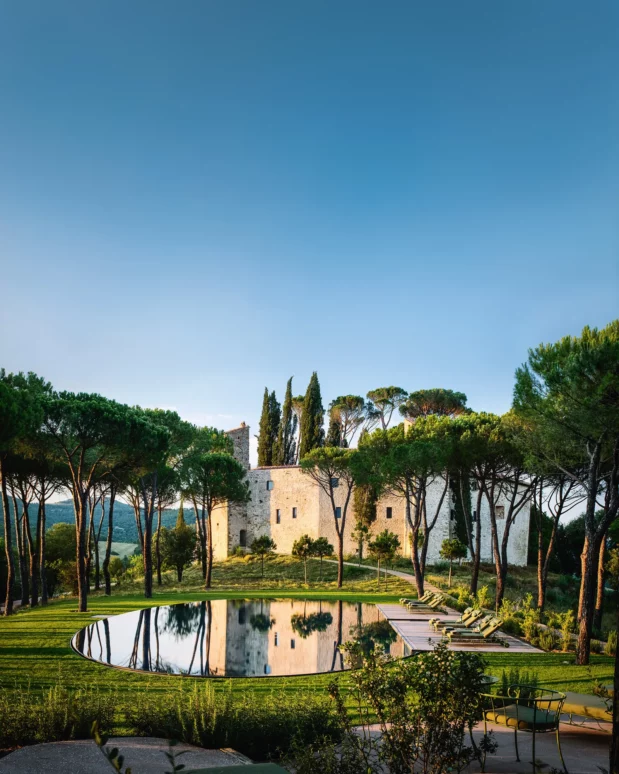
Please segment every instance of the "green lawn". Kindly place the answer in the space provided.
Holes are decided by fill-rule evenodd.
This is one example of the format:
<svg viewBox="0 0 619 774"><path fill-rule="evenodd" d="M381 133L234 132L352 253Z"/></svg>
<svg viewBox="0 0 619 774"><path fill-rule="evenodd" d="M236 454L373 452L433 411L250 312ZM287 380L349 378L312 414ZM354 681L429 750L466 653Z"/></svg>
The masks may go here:
<svg viewBox="0 0 619 774"><path fill-rule="evenodd" d="M337 591L334 581L335 565L324 565L325 583L317 582L318 562L314 562L311 571L312 582L309 588L302 585L302 564L283 557L267 562L264 582L261 577L259 563L233 560L217 566L214 575L214 588L208 593L199 590L199 573L192 571L188 574L187 586L177 587L170 581L148 602L137 592L138 586L121 586L112 597L92 594L87 614L76 613L76 599L53 600L48 607L21 610L12 616L0 619L0 692L12 692L25 683L38 690L48 688L60 681L71 689L93 683L115 689L119 692L119 706L131 700L132 691L146 686L156 694L177 688L181 679L188 685L202 680L169 676L152 676L113 669L86 660L72 651L69 642L77 630L92 622L92 616L104 614L114 615L142 607L214 598L290 597L371 602L395 602L403 594L413 596L412 587L402 580L394 580L378 591L374 575L363 569L347 568L345 588ZM541 683L555 688L590 692L594 681L611 682L614 660L595 655L589 668L573 665L574 655L552 654L531 655L506 652L487 656L490 672L500 677L502 670L516 667L537 671ZM274 689L324 691L332 676L328 674L298 678L245 678L213 680L215 691L254 692L257 698Z"/></svg>

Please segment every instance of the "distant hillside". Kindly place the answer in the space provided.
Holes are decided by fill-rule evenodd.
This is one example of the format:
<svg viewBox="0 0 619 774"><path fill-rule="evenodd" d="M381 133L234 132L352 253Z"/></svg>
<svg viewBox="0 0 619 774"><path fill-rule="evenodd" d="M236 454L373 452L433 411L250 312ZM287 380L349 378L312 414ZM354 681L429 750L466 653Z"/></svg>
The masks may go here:
<svg viewBox="0 0 619 774"><path fill-rule="evenodd" d="M133 508L127 504L117 500L114 507L114 527L113 540L120 543L137 543L138 539ZM46 522L48 530L54 523L74 523L74 517L73 504L71 500L46 505ZM168 510L163 512L162 521L164 526L173 527L176 521L177 515L177 510ZM37 503L31 507L31 527L36 527L36 515ZM185 514L189 523L193 517L193 514L186 509ZM96 519L100 519L101 511L99 505L96 509ZM102 532L102 537L107 534L107 527L105 523ZM0 518L0 537L3 536L2 520ZM0 502L0 514L2 514L2 507ZM10 503L12 517L12 502L11 505Z"/></svg>

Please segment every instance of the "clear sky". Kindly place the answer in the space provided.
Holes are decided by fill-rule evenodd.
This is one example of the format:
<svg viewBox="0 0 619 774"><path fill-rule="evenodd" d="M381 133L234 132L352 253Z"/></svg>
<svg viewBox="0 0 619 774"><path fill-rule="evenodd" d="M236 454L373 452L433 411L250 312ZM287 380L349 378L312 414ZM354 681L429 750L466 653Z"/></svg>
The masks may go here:
<svg viewBox="0 0 619 774"><path fill-rule="evenodd" d="M244 420L256 428L264 385L283 394L286 379L293 374L295 393L304 391L312 370L318 370L325 400L391 383L411 390L439 386L465 391L473 408L502 412L510 406L514 370L532 345L577 332L586 324L602 326L619 314L619 4L614 0L393 1L307 0L62 1L4 1L0 3L0 364L10 370L35 370L62 389L96 391L124 402L175 408L186 418L227 428Z"/></svg>

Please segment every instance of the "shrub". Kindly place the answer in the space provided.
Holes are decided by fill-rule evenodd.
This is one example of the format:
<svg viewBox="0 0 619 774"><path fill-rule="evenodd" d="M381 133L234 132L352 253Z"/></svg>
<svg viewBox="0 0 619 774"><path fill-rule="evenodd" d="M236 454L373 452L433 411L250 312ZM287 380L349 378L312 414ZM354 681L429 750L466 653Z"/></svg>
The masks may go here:
<svg viewBox="0 0 619 774"><path fill-rule="evenodd" d="M547 629L545 630L540 630L538 638L538 643L539 647L546 651L551 651L555 649L557 643L557 639L552 629Z"/></svg>
<svg viewBox="0 0 619 774"><path fill-rule="evenodd" d="M608 634L606 644L604 650L605 654L611 656L615 656L617 651L617 630L611 630Z"/></svg>
<svg viewBox="0 0 619 774"><path fill-rule="evenodd" d="M529 608L525 611L522 622L522 629L524 637L533 644L537 643L538 631L539 633L540 613L538 610Z"/></svg>
<svg viewBox="0 0 619 774"><path fill-rule="evenodd" d="M117 699L115 692L101 689L97 684L92 684L75 691L69 691L60 681L56 686L41 693L30 686L17 686L15 691L0 693L0 749L40 743L74 739L90 739L92 723L96 720L105 728L111 728L114 722Z"/></svg>
<svg viewBox="0 0 619 774"><path fill-rule="evenodd" d="M478 589L476 596L476 605L478 608L485 609L489 608L491 602L491 598L488 586L486 585Z"/></svg>
<svg viewBox="0 0 619 774"><path fill-rule="evenodd" d="M522 627L518 619L514 618L505 619L501 629L505 633L517 636L522 636Z"/></svg>
<svg viewBox="0 0 619 774"><path fill-rule="evenodd" d="M157 694L154 701L150 688L136 692L126 716L127 724L139 735L169 738L208 748L232 747L254 759L264 760L290 748L294 738L306 745L318 737L325 737L337 742L341 735L340 725L331 705L323 698L318 698L314 694L275 692L270 694L245 692L238 696L229 692L215 692L212 684L206 683L187 688L180 682L178 690Z"/></svg>
<svg viewBox="0 0 619 774"><path fill-rule="evenodd" d="M600 640L592 639L590 643L590 648L591 652L599 654L603 653L604 644Z"/></svg>
<svg viewBox="0 0 619 774"><path fill-rule="evenodd" d="M451 595L456 597L460 603L465 605L465 607L469 605L473 600L471 595L469 589L463 586L457 586L452 589Z"/></svg>
<svg viewBox="0 0 619 774"><path fill-rule="evenodd" d="M523 685L530 686L534 688L538 687L539 681L537 673L517 667L513 667L508 670L503 670L500 682L500 695L507 696L510 685ZM524 698L526 694L522 693L521 696Z"/></svg>
<svg viewBox="0 0 619 774"><path fill-rule="evenodd" d="M295 743L286 762L298 774L345 774L422 771L428 774L443 774L462 771L471 761L481 758L481 750L492 752L497 746L485 736L478 750L466 745L469 731L478 721L480 713L480 692L485 663L479 654L449 651L444 644L438 644L434 651L419 653L413 658L393 662L378 649L368 652L360 651L354 643L347 643L345 650L349 659L355 664L360 658L362 667L350 674L351 690L344 690L337 681L331 684L330 689L344 733L343 741L337 745L321 738L308 745ZM364 732L358 734L349 716L348 705L351 701L359 713ZM369 726L377 721L381 734L369 734Z"/></svg>

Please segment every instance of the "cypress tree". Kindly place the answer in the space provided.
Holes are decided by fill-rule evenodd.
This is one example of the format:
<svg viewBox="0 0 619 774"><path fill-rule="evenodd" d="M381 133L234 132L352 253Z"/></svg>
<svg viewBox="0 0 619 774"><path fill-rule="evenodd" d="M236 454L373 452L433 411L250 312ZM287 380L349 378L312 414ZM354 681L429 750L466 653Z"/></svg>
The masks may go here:
<svg viewBox="0 0 619 774"><path fill-rule="evenodd" d="M301 459L313 449L324 445L324 408L322 402L320 387L316 371L313 372L305 395L302 414L301 425L299 458Z"/></svg>
<svg viewBox="0 0 619 774"><path fill-rule="evenodd" d="M270 399L268 388L265 387L261 416L259 425L258 446L258 466L262 467L272 465L272 435L271 422Z"/></svg>
<svg viewBox="0 0 619 774"><path fill-rule="evenodd" d="M182 496L181 498L180 504L179 508L175 527L177 530L181 528L186 526L184 515L184 502Z"/></svg>
<svg viewBox="0 0 619 774"><path fill-rule="evenodd" d="M342 446L341 429L341 423L332 415L330 419L325 445L329 447L338 447Z"/></svg>
<svg viewBox="0 0 619 774"><path fill-rule="evenodd" d="M277 465L277 446L279 430L281 422L281 406L277 400L275 391L272 391L269 397L270 430L271 434L271 465Z"/></svg>
<svg viewBox="0 0 619 774"><path fill-rule="evenodd" d="M275 464L288 466L295 464L296 458L296 444L297 416L293 408L292 385L292 376L288 381L282 411L281 421L279 427L275 457Z"/></svg>
<svg viewBox="0 0 619 774"><path fill-rule="evenodd" d="M258 466L269 466L278 464L276 460L277 448L277 441L280 423L281 410L274 391L269 394L268 388L265 388L261 417L259 426L258 445Z"/></svg>

